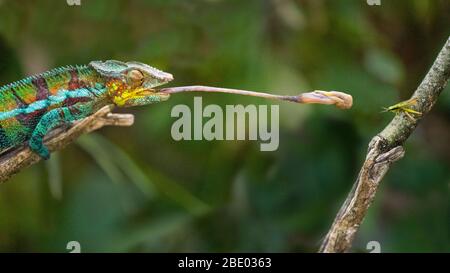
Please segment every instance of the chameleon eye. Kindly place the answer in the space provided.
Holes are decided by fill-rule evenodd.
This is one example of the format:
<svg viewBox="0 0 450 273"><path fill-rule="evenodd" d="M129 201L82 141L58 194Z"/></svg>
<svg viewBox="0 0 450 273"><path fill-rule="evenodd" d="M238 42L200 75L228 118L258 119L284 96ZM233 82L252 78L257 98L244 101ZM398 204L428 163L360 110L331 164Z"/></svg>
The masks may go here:
<svg viewBox="0 0 450 273"><path fill-rule="evenodd" d="M132 70L128 72L128 77L134 82L139 82L143 80L144 79L144 75L138 70Z"/></svg>

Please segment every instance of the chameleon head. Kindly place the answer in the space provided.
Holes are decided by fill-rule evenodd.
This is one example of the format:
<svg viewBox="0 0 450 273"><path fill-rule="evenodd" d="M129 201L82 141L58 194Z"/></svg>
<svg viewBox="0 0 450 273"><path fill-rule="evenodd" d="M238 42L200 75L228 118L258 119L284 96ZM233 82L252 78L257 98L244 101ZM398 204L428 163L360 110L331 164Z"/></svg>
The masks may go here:
<svg viewBox="0 0 450 273"><path fill-rule="evenodd" d="M168 99L170 95L168 94L158 92L153 88L169 82L173 80L172 74L164 72L146 64L137 62L123 62L112 60L106 61L92 61L89 65L97 71L101 76L105 78L109 96L114 103L115 104L120 107L125 107L145 105L158 102L164 101Z"/></svg>

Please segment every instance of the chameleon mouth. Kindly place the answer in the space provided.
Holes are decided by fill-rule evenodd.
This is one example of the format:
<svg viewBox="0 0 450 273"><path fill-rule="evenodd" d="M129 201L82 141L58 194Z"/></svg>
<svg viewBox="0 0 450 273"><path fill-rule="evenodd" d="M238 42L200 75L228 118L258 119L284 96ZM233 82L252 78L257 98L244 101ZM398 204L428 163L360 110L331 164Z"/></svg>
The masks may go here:
<svg viewBox="0 0 450 273"><path fill-rule="evenodd" d="M145 88L147 89L143 89L137 92L136 91L136 95L141 97L145 97L153 95L157 95L158 96L161 98L161 101L165 101L169 99L170 95L170 94L165 93L161 92L158 92L157 90L150 88Z"/></svg>

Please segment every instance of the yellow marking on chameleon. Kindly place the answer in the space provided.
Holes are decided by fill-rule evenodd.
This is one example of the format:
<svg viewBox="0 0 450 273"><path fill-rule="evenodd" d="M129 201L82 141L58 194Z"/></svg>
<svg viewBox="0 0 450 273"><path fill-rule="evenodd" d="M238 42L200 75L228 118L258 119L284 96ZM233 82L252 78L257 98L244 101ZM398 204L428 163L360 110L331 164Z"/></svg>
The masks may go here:
<svg viewBox="0 0 450 273"><path fill-rule="evenodd" d="M139 93L143 91L146 89L141 88L137 88L133 90L122 90L122 92L117 97L117 95L113 97L113 100L116 105L121 106L125 105L126 102L130 99L142 98L146 96Z"/></svg>
<svg viewBox="0 0 450 273"><path fill-rule="evenodd" d="M113 98L113 102L118 106L123 106L125 104L126 100L120 96L114 96Z"/></svg>
<svg viewBox="0 0 450 273"><path fill-rule="evenodd" d="M107 88L109 89L109 93L112 95L112 99L115 104L120 107L120 106L124 106L129 99L132 99L145 97L145 95L140 95L139 93L146 90L147 89L142 88L128 89L126 85L121 81L111 81L107 83Z"/></svg>

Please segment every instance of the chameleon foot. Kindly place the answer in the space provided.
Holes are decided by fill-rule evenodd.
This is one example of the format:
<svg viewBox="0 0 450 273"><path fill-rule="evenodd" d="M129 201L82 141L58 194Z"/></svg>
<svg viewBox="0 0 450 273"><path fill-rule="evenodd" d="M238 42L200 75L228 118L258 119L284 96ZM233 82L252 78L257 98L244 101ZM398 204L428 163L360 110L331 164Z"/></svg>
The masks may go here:
<svg viewBox="0 0 450 273"><path fill-rule="evenodd" d="M34 139L30 139L29 144L30 149L37 154L42 158L47 161L50 157L50 153L47 147L40 141Z"/></svg>

